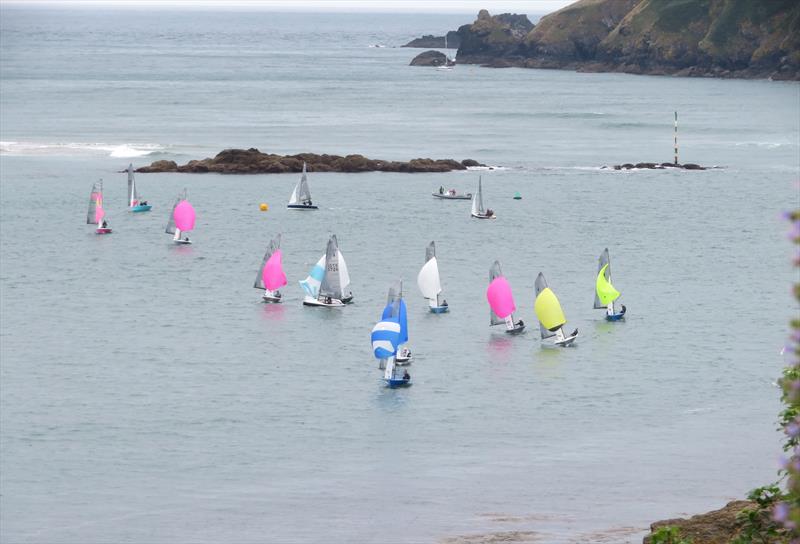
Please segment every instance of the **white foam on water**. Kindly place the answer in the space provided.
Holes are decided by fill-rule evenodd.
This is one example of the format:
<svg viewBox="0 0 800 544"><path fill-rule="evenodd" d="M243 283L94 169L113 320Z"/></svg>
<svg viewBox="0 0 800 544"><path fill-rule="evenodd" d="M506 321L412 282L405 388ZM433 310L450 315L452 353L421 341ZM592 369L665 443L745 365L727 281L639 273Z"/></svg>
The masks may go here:
<svg viewBox="0 0 800 544"><path fill-rule="evenodd" d="M117 158L126 158L141 157L161 152L165 149L163 145L148 143L122 143L124 144L60 142L51 143L10 141L0 141L0 154L5 155L28 156L75 156L88 155L92 156L101 155Z"/></svg>

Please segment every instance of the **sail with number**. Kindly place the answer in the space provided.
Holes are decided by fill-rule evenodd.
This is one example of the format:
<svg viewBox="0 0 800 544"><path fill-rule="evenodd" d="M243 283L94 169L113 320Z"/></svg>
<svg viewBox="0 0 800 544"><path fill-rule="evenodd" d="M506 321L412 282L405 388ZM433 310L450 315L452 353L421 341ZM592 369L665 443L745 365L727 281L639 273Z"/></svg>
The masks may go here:
<svg viewBox="0 0 800 544"><path fill-rule="evenodd" d="M335 300L340 300L343 298L340 271L338 245L336 235L331 235L326 249L325 266L325 272L319 290L319 297L329 297Z"/></svg>
<svg viewBox="0 0 800 544"><path fill-rule="evenodd" d="M622 294L611 284L611 274L610 259L607 247L600 256L598 266L598 271L596 279L596 285L594 305L594 309L606 309Z"/></svg>
<svg viewBox="0 0 800 544"><path fill-rule="evenodd" d="M540 322L540 329L542 339L548 338L555 335L555 331L562 327L567 322L558 299L554 293L548 286L543 274L540 272L536 279L535 286L535 301L534 306L535 312Z"/></svg>
<svg viewBox="0 0 800 544"><path fill-rule="evenodd" d="M435 246L432 240L426 249L426 260L418 275L417 280L418 286L423 296L430 301L432 306L439 306L439 296L442 291L438 266L438 262L435 253Z"/></svg>

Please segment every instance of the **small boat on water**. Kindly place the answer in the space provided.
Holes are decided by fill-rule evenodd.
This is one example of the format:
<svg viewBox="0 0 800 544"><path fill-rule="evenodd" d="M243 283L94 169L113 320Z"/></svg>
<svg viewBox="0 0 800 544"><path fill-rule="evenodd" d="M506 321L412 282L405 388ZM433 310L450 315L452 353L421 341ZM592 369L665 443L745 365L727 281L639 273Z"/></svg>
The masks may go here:
<svg viewBox="0 0 800 544"><path fill-rule="evenodd" d="M311 199L310 191L307 180L306 163L303 161L303 168L301 176L292 193L287 208L292 209L302 209L309 210L318 209L318 206L314 205Z"/></svg>
<svg viewBox="0 0 800 544"><path fill-rule="evenodd" d="M519 334L524 330L525 326L522 320L514 322L514 318L513 313L516 309L510 285L503 275L499 262L495 261L491 267L489 276L490 282L486 294L490 307L490 326L505 324L506 328L505 332L509 334Z"/></svg>
<svg viewBox="0 0 800 544"><path fill-rule="evenodd" d="M552 290L548 286L543 274L539 272L535 284L535 290L536 296L534 306L535 312L540 322L541 339L543 340L554 337L553 344L564 348L573 344L578 334L578 329L575 329L571 335L566 336L563 331L563 325L566 324L566 319L558 299Z"/></svg>
<svg viewBox="0 0 800 544"><path fill-rule="evenodd" d="M384 381L389 388L407 387L412 384L410 375L406 368L401 371L398 367L396 359L398 347L402 338L402 329L399 317L399 304L389 303L384 309L381 319L372 329L371 338L374 356L380 361L379 367L384 369ZM391 288L388 296L392 296Z"/></svg>
<svg viewBox="0 0 800 544"><path fill-rule="evenodd" d="M607 247L599 257L598 271L596 279L594 309L606 309L606 319L609 321L618 321L624 319L627 309L625 305L620 305L621 307L618 312L615 306L615 302L622 294L611 284L611 274L610 259Z"/></svg>
<svg viewBox="0 0 800 544"><path fill-rule="evenodd" d="M496 219L496 215L494 214L493 210L485 208L484 206L482 194L482 181L479 175L479 180L478 189L472 199L471 217L482 219Z"/></svg>
<svg viewBox="0 0 800 544"><path fill-rule="evenodd" d="M328 242L325 255L312 268L307 278L300 283L306 293L302 304L308 306L341 307L353 300L352 292L348 289L350 282L349 274L343 256L339 250L336 235L331 235Z"/></svg>
<svg viewBox="0 0 800 544"><path fill-rule="evenodd" d="M522 198L521 194L519 192L515 192L514 196L513 197L514 200L521 200Z"/></svg>
<svg viewBox="0 0 800 544"><path fill-rule="evenodd" d="M138 192L134 176L134 170L131 162L126 170L128 179L128 204L130 212L146 212L151 210L152 206L145 201L142 200Z"/></svg>
<svg viewBox="0 0 800 544"><path fill-rule="evenodd" d="M165 231L166 233L173 234L173 239L174 243L184 245L192 243L186 233L194 229L196 215L195 211L187 199L187 190L184 188L183 192L177 197L173 205Z"/></svg>
<svg viewBox="0 0 800 544"><path fill-rule="evenodd" d="M94 183L91 191L87 215L87 224L96 225L95 233L99 235L112 233L112 229L108 225L105 212L103 206L103 182L100 180Z"/></svg>
<svg viewBox="0 0 800 544"><path fill-rule="evenodd" d="M448 190L444 190L441 186L438 193L431 193L434 197L445 200L469 200L473 197L472 193L457 193L456 189L452 188Z"/></svg>
<svg viewBox="0 0 800 544"><path fill-rule="evenodd" d="M400 280L399 289L390 288L387 299L387 305L384 310L382 318L386 318L391 317L396 318L400 326L400 335L397 344L397 352L395 356L395 361L397 365L402 366L410 364L412 357L412 353L410 349L406 344L409 340L408 335L407 308L403 296L403 284Z"/></svg>
<svg viewBox="0 0 800 544"><path fill-rule="evenodd" d="M429 302L430 313L444 313L449 311L449 306L446 300L440 296L442 291L439 274L438 263L435 252L435 244L432 240L426 248L426 260L418 275L417 280L418 286L423 295Z"/></svg>
<svg viewBox="0 0 800 544"><path fill-rule="evenodd" d="M287 279L282 267L282 254L280 248L281 236L279 233L275 238L271 240L263 259L254 284L254 288L265 290L261 300L270 303L277 303L281 302L282 295L278 289L287 284Z"/></svg>

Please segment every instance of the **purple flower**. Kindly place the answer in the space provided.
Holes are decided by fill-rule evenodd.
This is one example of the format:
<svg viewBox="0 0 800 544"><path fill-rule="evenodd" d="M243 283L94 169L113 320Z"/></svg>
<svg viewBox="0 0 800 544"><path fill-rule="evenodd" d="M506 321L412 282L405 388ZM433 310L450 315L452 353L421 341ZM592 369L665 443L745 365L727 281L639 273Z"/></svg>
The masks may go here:
<svg viewBox="0 0 800 544"><path fill-rule="evenodd" d="M792 438L796 438L800 433L800 425L796 421L790 423L785 426L785 433Z"/></svg>
<svg viewBox="0 0 800 544"><path fill-rule="evenodd" d="M782 523L788 519L790 511L789 505L784 502L779 502L774 506L772 516L773 520Z"/></svg>

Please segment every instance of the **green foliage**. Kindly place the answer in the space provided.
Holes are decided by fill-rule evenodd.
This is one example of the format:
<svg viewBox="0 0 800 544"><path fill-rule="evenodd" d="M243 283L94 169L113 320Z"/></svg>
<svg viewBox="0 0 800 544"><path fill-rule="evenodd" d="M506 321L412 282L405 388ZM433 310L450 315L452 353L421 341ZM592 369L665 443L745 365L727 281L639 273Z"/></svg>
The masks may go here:
<svg viewBox="0 0 800 544"><path fill-rule="evenodd" d="M663 526L654 531L651 535L650 544L694 544L690 539L685 539L681 537L679 528L674 526Z"/></svg>

